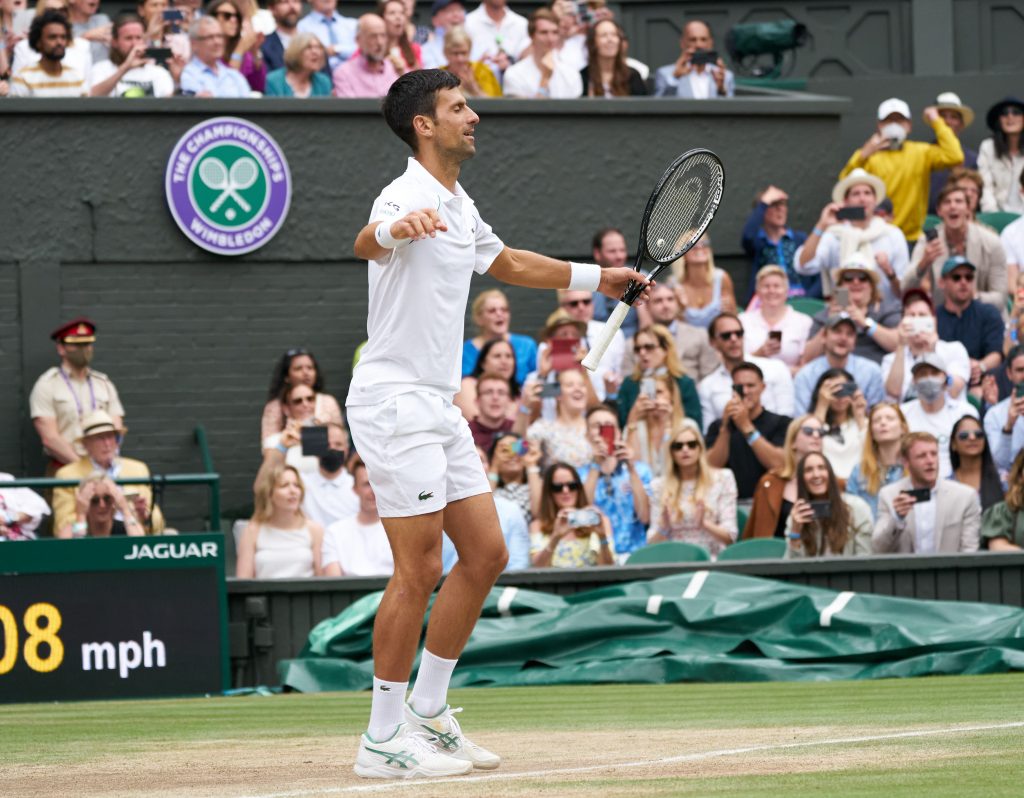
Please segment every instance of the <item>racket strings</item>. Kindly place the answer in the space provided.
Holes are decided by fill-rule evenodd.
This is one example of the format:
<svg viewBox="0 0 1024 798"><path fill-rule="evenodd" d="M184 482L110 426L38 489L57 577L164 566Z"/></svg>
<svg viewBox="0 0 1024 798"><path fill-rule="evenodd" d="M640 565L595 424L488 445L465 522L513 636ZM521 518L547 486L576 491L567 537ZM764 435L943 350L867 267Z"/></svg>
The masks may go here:
<svg viewBox="0 0 1024 798"><path fill-rule="evenodd" d="M647 251L652 259L662 263L674 260L690 248L703 233L714 215L724 181L724 173L718 159L707 153L698 153L680 164L664 183L653 205L646 230Z"/></svg>

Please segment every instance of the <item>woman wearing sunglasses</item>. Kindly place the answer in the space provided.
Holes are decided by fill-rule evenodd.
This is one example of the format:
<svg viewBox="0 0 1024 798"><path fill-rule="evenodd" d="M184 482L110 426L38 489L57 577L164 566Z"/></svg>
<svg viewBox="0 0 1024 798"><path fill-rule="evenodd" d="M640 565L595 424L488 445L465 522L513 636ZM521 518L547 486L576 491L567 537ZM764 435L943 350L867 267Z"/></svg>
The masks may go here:
<svg viewBox="0 0 1024 798"><path fill-rule="evenodd" d="M904 435L909 433L909 426L898 404L883 402L874 406L868 415L868 433L865 439L860 461L854 468L847 482L846 491L851 495L861 498L868 504L873 518L877 518L878 494L882 488L904 477L904 467L900 452L900 443Z"/></svg>
<svg viewBox="0 0 1024 798"><path fill-rule="evenodd" d="M724 548L734 542L737 536L737 484L732 471L713 467L708 463L706 445L699 428L693 420L685 419L674 431L670 443L660 495L660 507L648 536L648 544L672 540L693 543L704 548L714 557Z"/></svg>
<svg viewBox="0 0 1024 798"><path fill-rule="evenodd" d="M251 18L255 5L241 0L214 0L205 8L204 15L217 19L226 38L224 64L241 72L253 91L264 92L266 84L267 69L262 57L261 47L264 41L264 35L254 30Z"/></svg>
<svg viewBox="0 0 1024 798"><path fill-rule="evenodd" d="M123 490L106 475L88 477L80 483L75 495L75 518L66 523L62 529L55 530L54 538L85 537L138 536L146 534ZM115 518L119 512L121 519Z"/></svg>
<svg viewBox="0 0 1024 798"><path fill-rule="evenodd" d="M786 526L786 535L789 542L785 555L787 559L834 556L859 556L872 554L871 542L873 523L869 507L863 500L842 492L828 459L822 453L808 453L797 463L797 498Z"/></svg>
<svg viewBox="0 0 1024 798"><path fill-rule="evenodd" d="M792 421L787 429L783 448L784 458L783 466L779 469L770 471L761 477L753 495L753 504L742 534L743 540L758 537L784 537L787 520L797 497L796 462L810 452L821 452L824 426L819 418L809 413Z"/></svg>
<svg viewBox="0 0 1024 798"><path fill-rule="evenodd" d="M1024 169L1024 153L1021 146L1021 134L1024 129L1024 102L1014 97L1008 97L997 103L988 110L986 117L987 124L993 135L981 143L978 156L978 169L981 173L984 183L981 201L981 211L986 212L1001 211L1017 213L1024 212L1024 201L1019 190L1021 174Z"/></svg>
<svg viewBox="0 0 1024 798"><path fill-rule="evenodd" d="M663 325L653 324L639 331L633 339L633 349L635 357L635 366L632 374L624 379L619 389L618 400L620 425L630 431L630 412L640 396L644 378L666 373L675 380L685 416L696 421L699 427L702 423L701 405L694 381L686 375L678 355L672 333ZM648 393L648 399L654 398Z"/></svg>
<svg viewBox="0 0 1024 798"><path fill-rule="evenodd" d="M294 348L285 352L275 365L268 392L268 400L264 408L261 424L261 440L282 432L290 415L281 401L282 392L287 388L300 384L310 387L314 393L313 417L320 424L334 423L344 427L341 411L338 403L334 396L324 392L325 380L313 352L300 348Z"/></svg>
<svg viewBox="0 0 1024 798"><path fill-rule="evenodd" d="M826 434L822 450L830 462L838 478L845 482L861 457L867 426L866 401L863 394L858 388L852 375L843 369L833 368L823 373L819 378L812 393L810 405L812 412L825 426Z"/></svg>
<svg viewBox="0 0 1024 798"><path fill-rule="evenodd" d="M550 466L544 476L539 515L530 523L532 567L556 567L567 568L614 564L611 542L612 529L608 520L598 509L588 505L582 483L574 467L563 461Z"/></svg>
<svg viewBox="0 0 1024 798"><path fill-rule="evenodd" d="M953 471L952 479L977 491L980 499L982 510L985 510L1004 500L1004 493L998 470L993 460L984 431L980 422L972 416L966 415L958 420L954 426L950 438L950 458Z"/></svg>

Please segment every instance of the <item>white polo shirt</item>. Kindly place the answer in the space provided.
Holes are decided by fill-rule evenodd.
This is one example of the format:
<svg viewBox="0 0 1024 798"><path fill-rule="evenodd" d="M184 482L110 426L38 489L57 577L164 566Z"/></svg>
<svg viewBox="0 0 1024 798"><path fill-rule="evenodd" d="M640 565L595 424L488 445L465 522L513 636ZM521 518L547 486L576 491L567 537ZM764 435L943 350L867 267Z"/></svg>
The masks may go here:
<svg viewBox="0 0 1024 798"><path fill-rule="evenodd" d="M506 7L500 24L494 21L487 13L485 6L482 2L479 7L467 14L465 20L465 29L473 43L470 59L477 62L486 57L495 57L499 50L503 50L515 61L530 44L528 32L528 19Z"/></svg>
<svg viewBox="0 0 1024 798"><path fill-rule="evenodd" d="M761 406L770 412L792 418L794 414L794 387L791 373L782 361L750 356L745 361L755 364L761 369L764 376L765 387L761 397ZM713 421L722 418L725 406L734 394L732 389L733 379L723 364L716 370L704 378L698 385L698 392L701 404L703 426L705 435Z"/></svg>
<svg viewBox="0 0 1024 798"><path fill-rule="evenodd" d="M950 456L950 438L954 425L962 416L968 415L978 419L978 413L974 406L965 400L952 400L947 395L942 409L936 413L926 413L918 399L901 404L900 408L911 432L929 432L937 438L939 459L939 479L946 479L953 473Z"/></svg>
<svg viewBox="0 0 1024 798"><path fill-rule="evenodd" d="M359 500L353 489L354 479L344 468L332 479L325 477L318 467L316 471L303 477L305 492L303 511L310 518L320 523L325 529L338 520L356 515L359 510Z"/></svg>
<svg viewBox="0 0 1024 798"><path fill-rule="evenodd" d="M393 250L385 260L368 262L369 297L367 327L368 339L355 369L346 404L350 406L378 404L393 396L412 391L434 392L450 400L460 389L465 315L472 273L484 274L505 246L482 219L472 200L457 183L454 195L413 158L409 158L407 171L384 189L374 203L369 221L391 224L413 210L436 209L449 230Z"/></svg>
<svg viewBox="0 0 1024 798"><path fill-rule="evenodd" d="M1024 216L1006 226L1000 234L1000 240L1006 255L1007 263L1015 263L1019 266L1024 266ZM1010 295L1013 296L1016 286L1009 286Z"/></svg>
<svg viewBox="0 0 1024 798"><path fill-rule="evenodd" d="M380 521L367 525L359 523L358 518L355 516L334 522L326 529L322 545L322 564L324 568L332 562L337 562L346 576L362 576L391 575L394 570L393 554L383 525Z"/></svg>
<svg viewBox="0 0 1024 798"><path fill-rule="evenodd" d="M513 97L533 98L537 96L540 89L542 75L533 57L527 57L509 67L504 74L503 89L506 96ZM582 96L583 86L579 69L566 64L564 55L556 53L554 69L548 85L548 96L552 99L574 99Z"/></svg>

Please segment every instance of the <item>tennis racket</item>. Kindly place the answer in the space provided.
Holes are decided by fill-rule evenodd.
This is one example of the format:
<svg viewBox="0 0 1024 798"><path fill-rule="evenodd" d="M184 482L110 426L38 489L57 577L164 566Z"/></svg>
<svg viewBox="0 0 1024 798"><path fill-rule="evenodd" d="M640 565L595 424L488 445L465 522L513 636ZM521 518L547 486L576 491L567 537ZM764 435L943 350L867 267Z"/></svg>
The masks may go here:
<svg viewBox="0 0 1024 798"><path fill-rule="evenodd" d="M651 194L642 217L640 238L634 268L653 281L673 262L689 251L705 232L720 205L724 184L724 172L720 159L708 149L693 149L678 157L667 169ZM644 290L641 282L631 282L583 361L583 365L591 371L595 370L613 338L621 326L631 306ZM641 270L646 258L656 264L648 273Z"/></svg>

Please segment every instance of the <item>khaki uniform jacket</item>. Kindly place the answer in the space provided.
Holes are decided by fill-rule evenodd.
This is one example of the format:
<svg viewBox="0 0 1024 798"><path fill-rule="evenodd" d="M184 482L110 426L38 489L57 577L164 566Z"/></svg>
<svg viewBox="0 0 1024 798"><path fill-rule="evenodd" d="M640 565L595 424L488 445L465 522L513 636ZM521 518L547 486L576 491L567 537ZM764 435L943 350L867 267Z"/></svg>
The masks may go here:
<svg viewBox="0 0 1024 798"><path fill-rule="evenodd" d="M60 530L66 523L75 521L75 488L55 488L53 494L52 506L53 512L53 529ZM141 484L137 485L121 486L126 493L138 493L144 496L151 513L152 534L163 534L165 522L159 507L154 507L151 486ZM96 473L96 469L89 457L84 457L75 462L65 465L56 472L56 479L73 479L82 480ZM117 461L120 467L119 476L123 478L147 477L151 474L145 463L130 458L118 457ZM150 534L148 526L145 533Z"/></svg>
<svg viewBox="0 0 1024 798"><path fill-rule="evenodd" d="M75 442L82 432L81 419L94 410L103 410L113 417L124 419L125 412L118 395L116 388L108 376L101 372L89 369L89 381L81 382L71 380L71 390L61 375L59 367L52 367L38 378L30 395L30 412L33 419L41 417L55 418L60 434L75 450L80 456L85 456L85 451L80 444Z"/></svg>

